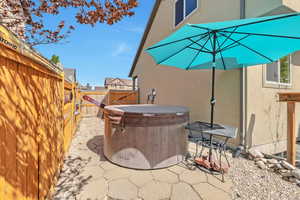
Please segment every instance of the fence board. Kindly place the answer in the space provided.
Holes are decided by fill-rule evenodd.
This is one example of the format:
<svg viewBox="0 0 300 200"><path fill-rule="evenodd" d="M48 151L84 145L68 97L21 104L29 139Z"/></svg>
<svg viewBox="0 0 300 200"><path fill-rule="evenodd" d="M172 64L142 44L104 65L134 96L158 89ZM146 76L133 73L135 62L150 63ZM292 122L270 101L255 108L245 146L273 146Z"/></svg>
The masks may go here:
<svg viewBox="0 0 300 200"><path fill-rule="evenodd" d="M116 105L133 104L138 104L138 93L137 91L125 90L109 90L108 95L108 105Z"/></svg>
<svg viewBox="0 0 300 200"><path fill-rule="evenodd" d="M69 110L71 118L65 128L63 117L64 108L63 104L64 94L62 88L64 88L63 76L48 69L39 63L12 50L7 48L0 44L0 141L0 199L28 200L45 199L48 195L55 182L55 177L59 170L62 163L64 154L67 150L70 143L76 126L74 114L75 99L70 103ZM75 87L71 83L71 89L74 94ZM70 83L67 83L67 87L70 88Z"/></svg>

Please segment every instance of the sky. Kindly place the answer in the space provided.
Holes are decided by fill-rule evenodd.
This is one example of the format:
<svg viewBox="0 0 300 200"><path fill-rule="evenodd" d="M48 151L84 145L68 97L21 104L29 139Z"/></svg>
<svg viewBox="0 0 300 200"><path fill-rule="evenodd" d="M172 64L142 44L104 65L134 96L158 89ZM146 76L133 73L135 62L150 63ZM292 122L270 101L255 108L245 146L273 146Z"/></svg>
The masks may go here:
<svg viewBox="0 0 300 200"><path fill-rule="evenodd" d="M63 66L69 68L75 68L77 71L77 78L80 83L84 85L88 83L93 86L98 85L103 86L105 77L112 77L127 78L135 55L153 6L154 4L154 0L139 0L139 7L135 9L135 15L131 17L126 17L120 22L114 25L98 24L94 27L87 25L82 25L76 24L76 30L72 32L70 36L62 43L56 44L41 45L36 47L37 50L42 53L45 57L50 58L53 54L58 55ZM64 19L73 19L73 14L72 10L65 11L58 17ZM46 18L46 23L50 26L56 25L59 19L51 16Z"/></svg>

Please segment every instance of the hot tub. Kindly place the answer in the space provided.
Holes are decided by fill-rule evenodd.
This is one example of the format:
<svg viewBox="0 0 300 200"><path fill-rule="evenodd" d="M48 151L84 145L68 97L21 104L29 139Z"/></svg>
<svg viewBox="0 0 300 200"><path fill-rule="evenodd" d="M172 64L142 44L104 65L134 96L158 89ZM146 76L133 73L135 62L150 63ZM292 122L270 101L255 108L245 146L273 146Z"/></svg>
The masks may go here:
<svg viewBox="0 0 300 200"><path fill-rule="evenodd" d="M105 129L104 148L104 153L107 159L114 163L125 167L139 169L151 169L164 168L181 162L184 158L187 152L187 134L184 127L187 123L189 119L189 112L187 108L178 106L146 105L122 105L106 106L104 109Z"/></svg>

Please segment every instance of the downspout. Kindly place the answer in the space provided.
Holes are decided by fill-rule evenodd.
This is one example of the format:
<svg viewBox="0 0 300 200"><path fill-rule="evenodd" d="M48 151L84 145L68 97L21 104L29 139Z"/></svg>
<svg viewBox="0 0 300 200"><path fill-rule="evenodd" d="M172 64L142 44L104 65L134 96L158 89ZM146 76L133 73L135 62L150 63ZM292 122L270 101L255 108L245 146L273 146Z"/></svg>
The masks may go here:
<svg viewBox="0 0 300 200"><path fill-rule="evenodd" d="M243 146L244 150L247 150L248 146L247 145L247 96L246 98L247 90L247 68L242 68L241 73L241 111L240 124L241 128L240 141L240 146ZM246 17L246 0L240 0L240 19L245 19Z"/></svg>

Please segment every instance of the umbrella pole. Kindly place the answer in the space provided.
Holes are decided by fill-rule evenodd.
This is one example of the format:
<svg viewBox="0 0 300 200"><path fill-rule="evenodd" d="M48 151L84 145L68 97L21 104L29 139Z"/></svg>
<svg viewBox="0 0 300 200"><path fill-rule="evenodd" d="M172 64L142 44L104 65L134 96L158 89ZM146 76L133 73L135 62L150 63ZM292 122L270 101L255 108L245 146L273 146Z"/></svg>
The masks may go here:
<svg viewBox="0 0 300 200"><path fill-rule="evenodd" d="M217 36L215 32L213 34L213 51L212 56L213 54L212 73L212 90L211 103L210 101L211 105L211 117L210 124L211 128L213 128L214 120L214 107L216 102L215 95L215 76L216 60L216 42Z"/></svg>
<svg viewBox="0 0 300 200"><path fill-rule="evenodd" d="M216 100L215 97L215 77L216 59L216 33L214 33L213 44L213 59L212 68L213 66L212 73L212 89L211 104L211 119L210 124L212 130L214 123L214 108ZM212 133L210 136L210 140L209 157L209 161L211 164L212 158L212 150L213 146L212 137Z"/></svg>
<svg viewBox="0 0 300 200"><path fill-rule="evenodd" d="M216 101L215 96L214 92L215 94L215 67L213 67L212 72L212 90L211 103L210 101L211 105L211 115L210 124L211 128L213 128L214 120L214 108ZM215 65L215 62L212 64Z"/></svg>
<svg viewBox="0 0 300 200"><path fill-rule="evenodd" d="M215 62L213 62L213 66L214 64L212 71L212 89L211 106L211 119L210 124L211 128L213 128L214 120L214 108L216 100L215 97L214 93L215 83ZM209 162L211 162L212 158L212 133L210 136L210 140L209 157Z"/></svg>

